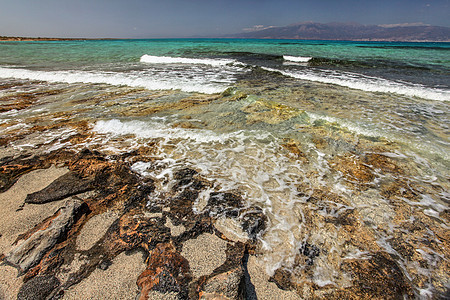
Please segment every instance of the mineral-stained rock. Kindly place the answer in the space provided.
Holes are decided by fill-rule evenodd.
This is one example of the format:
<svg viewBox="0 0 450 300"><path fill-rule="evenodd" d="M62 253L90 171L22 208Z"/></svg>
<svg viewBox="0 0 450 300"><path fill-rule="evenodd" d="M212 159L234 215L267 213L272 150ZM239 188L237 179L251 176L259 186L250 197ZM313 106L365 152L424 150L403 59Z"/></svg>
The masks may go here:
<svg viewBox="0 0 450 300"><path fill-rule="evenodd" d="M93 181L88 179L84 179L79 177L73 172L69 172L54 181L48 186L42 190L28 195L25 200L25 203L41 204L59 200L66 198L70 196L85 192L93 189Z"/></svg>
<svg viewBox="0 0 450 300"><path fill-rule="evenodd" d="M63 239L65 235L76 221L87 209L86 204L81 201L72 199L67 201L63 207L57 211L50 222L49 222L47 227L41 228L25 240L21 242L12 250L6 255L5 260L8 263L18 268L21 272L25 272L37 264L47 252L56 244Z"/></svg>
<svg viewBox="0 0 450 300"><path fill-rule="evenodd" d="M150 252L150 256L148 260L148 267L138 278L137 283L141 290L140 300L148 299L148 293L153 290L164 293L169 293L174 292L178 293L181 298L186 298L188 293L187 288L187 284L191 279L189 271L189 265L186 259L182 257L171 243L160 243Z"/></svg>

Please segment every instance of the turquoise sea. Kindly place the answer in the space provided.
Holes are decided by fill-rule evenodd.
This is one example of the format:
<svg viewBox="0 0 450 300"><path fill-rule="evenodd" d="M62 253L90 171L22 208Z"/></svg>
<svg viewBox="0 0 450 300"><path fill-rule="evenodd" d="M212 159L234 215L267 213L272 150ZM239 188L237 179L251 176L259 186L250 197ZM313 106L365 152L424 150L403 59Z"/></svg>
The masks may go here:
<svg viewBox="0 0 450 300"><path fill-rule="evenodd" d="M213 183L213 188L199 195L197 211L213 190L232 191L242 195L249 206L256 204L262 207L269 220L266 230L258 236L258 255L269 276L282 267L319 288L343 288L351 283L340 267L346 260L367 258L374 250L389 253L405 276L413 284L417 298L428 299L448 288L448 254L450 156L450 43L430 43L208 39L162 39L158 40L97 40L41 42L0 42L0 131L2 156L48 152L63 148L77 151L87 147L112 155L148 147L154 149L148 160L129 162L134 171L159 183L160 189L149 202L164 199L175 170L188 165ZM323 250L314 265L305 270L296 257L306 242ZM356 215L354 235L342 234L352 226L329 221L349 213Z"/></svg>

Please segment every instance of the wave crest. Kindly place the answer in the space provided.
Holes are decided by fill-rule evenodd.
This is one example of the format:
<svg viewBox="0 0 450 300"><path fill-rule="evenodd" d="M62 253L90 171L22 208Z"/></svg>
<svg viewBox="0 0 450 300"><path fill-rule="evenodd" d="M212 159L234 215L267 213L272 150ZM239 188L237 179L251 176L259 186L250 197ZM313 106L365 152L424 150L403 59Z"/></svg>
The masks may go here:
<svg viewBox="0 0 450 300"><path fill-rule="evenodd" d="M140 62L146 63L157 64L198 64L216 66L223 66L234 63L234 60L216 59L202 59L188 58L178 57L158 56L154 56L145 54L140 58Z"/></svg>

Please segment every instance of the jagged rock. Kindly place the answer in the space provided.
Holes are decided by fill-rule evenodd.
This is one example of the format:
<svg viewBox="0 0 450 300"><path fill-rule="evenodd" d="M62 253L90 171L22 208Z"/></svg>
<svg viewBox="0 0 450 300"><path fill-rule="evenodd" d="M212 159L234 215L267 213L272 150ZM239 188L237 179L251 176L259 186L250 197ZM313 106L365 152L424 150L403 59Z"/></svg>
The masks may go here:
<svg viewBox="0 0 450 300"><path fill-rule="evenodd" d="M25 200L25 203L39 204L46 203L63 199L73 195L79 194L93 189L93 181L89 179L85 179L81 178L73 172L69 172L55 180L50 185L43 189L37 192L30 194L28 194Z"/></svg>
<svg viewBox="0 0 450 300"><path fill-rule="evenodd" d="M37 264L47 252L57 243L62 240L71 227L87 208L86 204L81 201L72 199L67 201L64 206L55 213L50 222L47 222L47 226L38 230L25 240L21 242L12 250L6 255L5 260L8 263L18 268L20 272L25 272Z"/></svg>
<svg viewBox="0 0 450 300"><path fill-rule="evenodd" d="M17 296L17 300L45 300L51 294L53 290L59 286L60 282L55 276L51 275L44 275L42 276L37 276L29 280L22 285Z"/></svg>
<svg viewBox="0 0 450 300"><path fill-rule="evenodd" d="M150 291L156 291L164 293L177 292L182 299L187 298L187 284L191 279L189 271L189 264L177 251L171 243L159 243L156 247L150 254L148 261L148 268L138 277L137 284L141 289L140 300L148 299L148 295Z"/></svg>

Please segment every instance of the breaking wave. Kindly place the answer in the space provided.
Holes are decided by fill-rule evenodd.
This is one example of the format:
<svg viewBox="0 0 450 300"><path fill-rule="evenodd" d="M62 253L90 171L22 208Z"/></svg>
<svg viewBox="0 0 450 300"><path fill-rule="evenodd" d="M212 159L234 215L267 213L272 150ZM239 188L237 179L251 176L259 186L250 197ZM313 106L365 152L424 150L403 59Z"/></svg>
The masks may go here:
<svg viewBox="0 0 450 300"><path fill-rule="evenodd" d="M157 64L196 64L216 66L222 66L236 62L234 60L218 59L203 59L187 58L179 57L157 56L153 56L145 54L140 58L140 62L146 63Z"/></svg>
<svg viewBox="0 0 450 300"><path fill-rule="evenodd" d="M121 73L101 71L92 72L84 71L44 71L6 68L0 67L0 77L53 82L76 83L107 84L120 86L123 85L133 87L140 87L152 90L180 90L186 92L196 92L208 94L220 93L227 89L230 82L232 82L232 78L228 78L228 82L214 82L215 75L194 74L194 75L180 77L170 73L170 70L162 74L136 72L134 73Z"/></svg>

